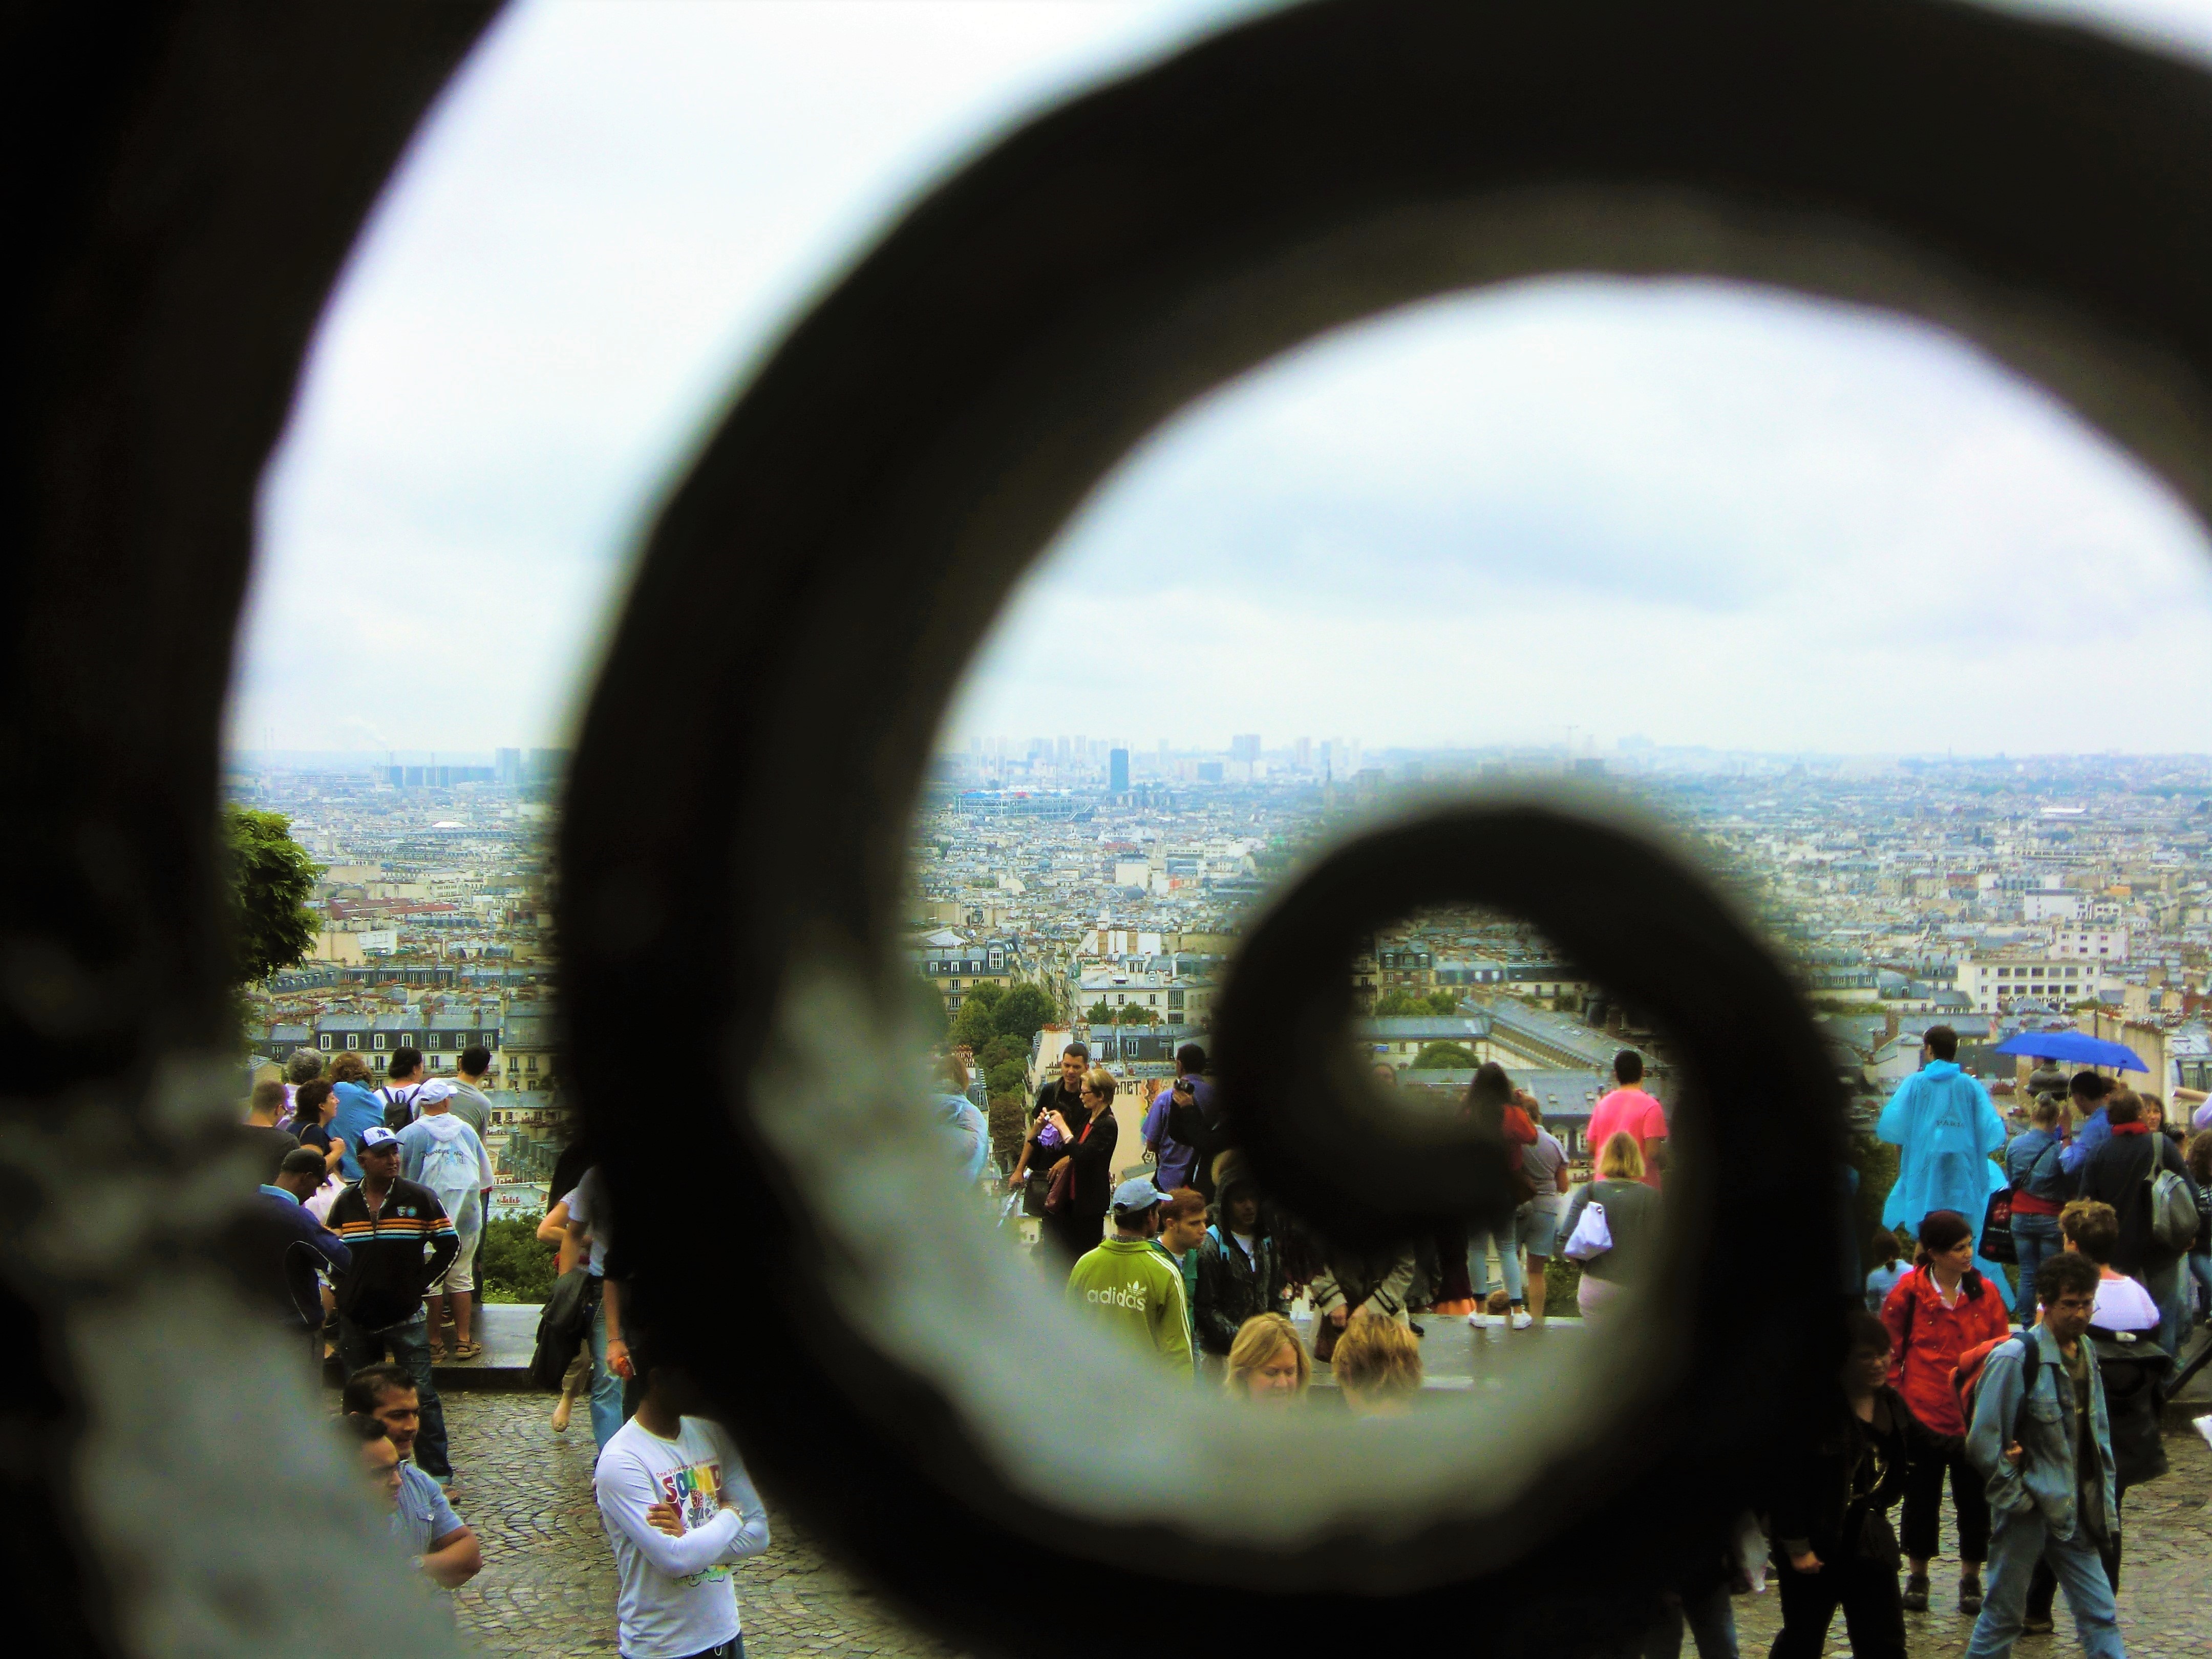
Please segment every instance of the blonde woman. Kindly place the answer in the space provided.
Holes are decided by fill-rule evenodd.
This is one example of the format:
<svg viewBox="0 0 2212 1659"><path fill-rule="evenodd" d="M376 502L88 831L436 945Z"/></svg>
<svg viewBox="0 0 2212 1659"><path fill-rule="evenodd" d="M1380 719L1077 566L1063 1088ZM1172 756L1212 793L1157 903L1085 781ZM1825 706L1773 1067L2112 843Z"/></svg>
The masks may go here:
<svg viewBox="0 0 2212 1659"><path fill-rule="evenodd" d="M1084 1119L1073 1121L1055 1106L1046 1114L1066 1149L1047 1170L1051 1181L1042 1231L1071 1265L1103 1242L1105 1217L1112 1191L1112 1164L1119 1127L1111 1109L1117 1086L1115 1079L1101 1066L1085 1073L1079 1096Z"/></svg>
<svg viewBox="0 0 2212 1659"><path fill-rule="evenodd" d="M1311 1364L1305 1347L1291 1320L1277 1313L1262 1313L1246 1319L1239 1328L1226 1358L1224 1391L1231 1399L1274 1405L1292 1404L1303 1399L1310 1383Z"/></svg>
<svg viewBox="0 0 2212 1659"><path fill-rule="evenodd" d="M1601 1204L1612 1243L1608 1250L1583 1261L1577 1302L1583 1316L1602 1316L1622 1291L1638 1281L1646 1271L1658 1243L1660 1192L1644 1184L1645 1162L1635 1137L1623 1130L1610 1136L1600 1152L1596 1180L1574 1191L1560 1223L1560 1238L1570 1241L1589 1204Z"/></svg>
<svg viewBox="0 0 2212 1659"><path fill-rule="evenodd" d="M1334 1351L1333 1373L1347 1405L1357 1417L1375 1418L1406 1415L1421 1389L1424 1372L1419 1343L1406 1326L1376 1314L1363 1313L1352 1318Z"/></svg>

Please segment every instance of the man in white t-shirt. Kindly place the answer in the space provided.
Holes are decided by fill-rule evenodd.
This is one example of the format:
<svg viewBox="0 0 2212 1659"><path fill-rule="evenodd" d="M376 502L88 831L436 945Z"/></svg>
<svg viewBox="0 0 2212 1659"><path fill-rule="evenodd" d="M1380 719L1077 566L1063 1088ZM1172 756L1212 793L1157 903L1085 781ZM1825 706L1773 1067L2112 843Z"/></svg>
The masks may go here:
<svg viewBox="0 0 2212 1659"><path fill-rule="evenodd" d="M595 1474L596 1500L614 1553L618 1582L618 1651L623 1659L696 1659L742 1654L734 1565L766 1551L770 1539L766 1511L726 1430L687 1409L696 1403L688 1378L671 1366L653 1367L648 1357L633 1354L647 1390L632 1419L616 1431L599 1454Z"/></svg>

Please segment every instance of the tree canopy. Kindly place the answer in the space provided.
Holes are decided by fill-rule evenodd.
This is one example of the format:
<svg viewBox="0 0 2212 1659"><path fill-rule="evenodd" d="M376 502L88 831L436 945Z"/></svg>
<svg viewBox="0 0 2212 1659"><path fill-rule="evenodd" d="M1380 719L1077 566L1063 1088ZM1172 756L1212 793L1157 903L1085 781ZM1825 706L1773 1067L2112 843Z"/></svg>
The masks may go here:
<svg viewBox="0 0 2212 1659"><path fill-rule="evenodd" d="M230 888L234 978L240 984L256 982L305 958L320 927L318 918L303 906L322 868L289 834L290 819L283 814L225 805L222 835Z"/></svg>
<svg viewBox="0 0 2212 1659"><path fill-rule="evenodd" d="M1478 1064L1474 1054L1465 1045L1449 1042L1437 1042L1426 1044L1418 1052L1413 1066L1418 1069L1471 1069Z"/></svg>
<svg viewBox="0 0 2212 1659"><path fill-rule="evenodd" d="M1386 1018L1406 1017L1448 1016L1456 1012L1459 1006L1459 995L1452 990L1441 988L1425 993L1399 988L1382 993L1377 999L1373 1008L1374 1016Z"/></svg>

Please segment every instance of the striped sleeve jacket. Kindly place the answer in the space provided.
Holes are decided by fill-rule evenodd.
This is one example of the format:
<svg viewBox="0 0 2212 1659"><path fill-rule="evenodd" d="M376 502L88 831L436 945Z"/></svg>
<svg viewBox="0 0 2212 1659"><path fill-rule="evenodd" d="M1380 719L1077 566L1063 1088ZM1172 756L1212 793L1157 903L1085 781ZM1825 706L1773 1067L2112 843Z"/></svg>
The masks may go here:
<svg viewBox="0 0 2212 1659"><path fill-rule="evenodd" d="M426 1288L441 1279L459 1249L459 1237L437 1197L426 1187L396 1178L374 1215L358 1182L347 1187L331 1204L326 1224L351 1250L352 1267L336 1280L335 1292L340 1313L354 1324L370 1330L411 1321L421 1309Z"/></svg>

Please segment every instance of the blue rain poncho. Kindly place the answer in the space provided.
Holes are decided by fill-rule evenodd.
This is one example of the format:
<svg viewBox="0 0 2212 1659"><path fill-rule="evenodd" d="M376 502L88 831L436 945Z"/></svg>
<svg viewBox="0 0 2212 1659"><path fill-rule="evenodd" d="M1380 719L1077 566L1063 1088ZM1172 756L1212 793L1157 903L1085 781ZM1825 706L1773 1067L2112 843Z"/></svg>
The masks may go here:
<svg viewBox="0 0 2212 1659"><path fill-rule="evenodd" d="M1899 1175L1884 1206L1883 1224L1914 1229L1931 1210L1952 1210L1966 1219L1975 1233L1978 1269L2010 1293L2004 1273L1979 1253L1980 1235L1990 1194L2007 1184L2003 1172L1989 1155L2003 1148L2007 1138L2003 1122L1980 1083L1951 1061L1932 1060L1901 1085L1881 1113L1877 1126L1878 1138L1901 1148Z"/></svg>

